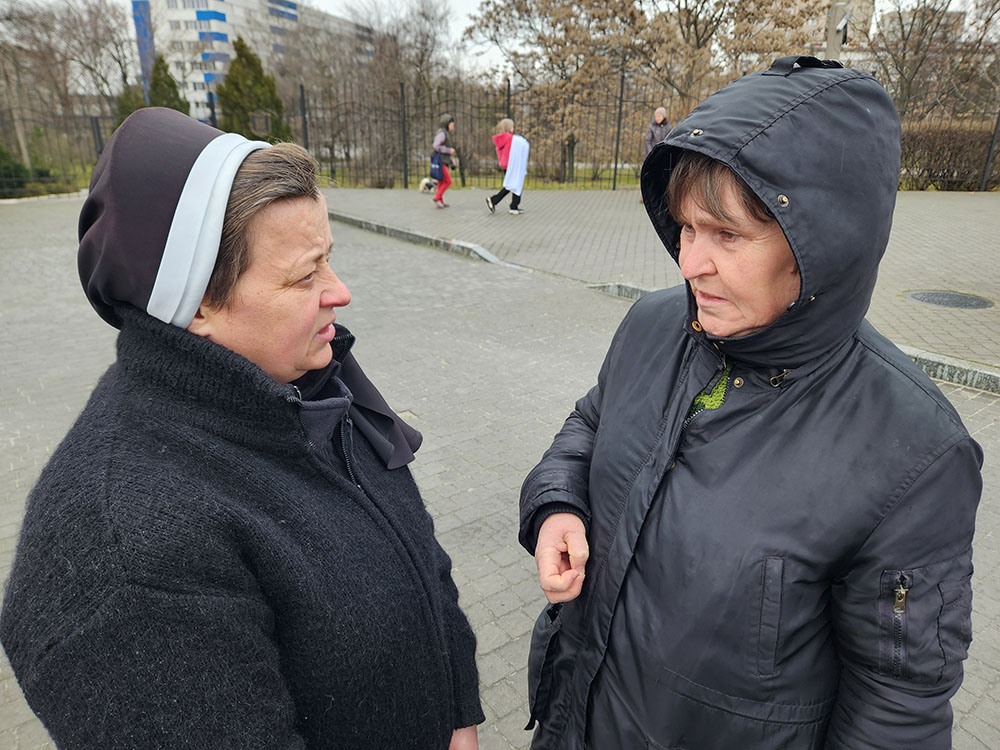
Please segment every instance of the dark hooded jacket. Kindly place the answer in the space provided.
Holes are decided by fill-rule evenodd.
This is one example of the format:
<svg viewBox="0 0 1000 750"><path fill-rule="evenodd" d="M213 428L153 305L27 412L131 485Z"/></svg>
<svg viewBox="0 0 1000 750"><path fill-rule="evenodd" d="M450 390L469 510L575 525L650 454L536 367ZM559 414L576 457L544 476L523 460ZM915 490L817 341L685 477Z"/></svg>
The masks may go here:
<svg viewBox="0 0 1000 750"><path fill-rule="evenodd" d="M796 258L802 281L798 300L770 326L745 337L719 340L701 332L690 291L682 287L649 294L633 306L615 335L595 387L582 398L521 490L521 543L533 552L540 522L553 511L574 511L587 525L590 554L582 594L564 605L548 605L535 626L529 666L529 693L536 748L795 748L949 748L952 717L949 700L958 688L971 635L971 540L981 485L981 451L933 383L864 319L890 228L898 176L899 124L892 102L872 77L859 71L826 67L811 58L782 58L768 71L738 80L700 104L645 161L641 177L645 206L668 251L677 260L679 227L663 205L672 167L682 150L696 150L730 166L774 213ZM719 377L731 365L724 403L688 418L695 395Z"/></svg>

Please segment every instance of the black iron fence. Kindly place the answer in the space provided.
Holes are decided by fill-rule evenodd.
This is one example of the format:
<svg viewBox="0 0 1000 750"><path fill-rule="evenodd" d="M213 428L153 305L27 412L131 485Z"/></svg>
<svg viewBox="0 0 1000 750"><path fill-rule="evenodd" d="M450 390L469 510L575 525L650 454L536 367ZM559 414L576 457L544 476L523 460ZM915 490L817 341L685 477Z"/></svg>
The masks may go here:
<svg viewBox="0 0 1000 750"><path fill-rule="evenodd" d="M414 188L429 172L431 145L440 116L447 111L457 122L452 139L459 151L459 168L452 178L459 184L495 188L501 182L492 140L499 119L509 116L532 144L526 187L613 189L636 186L643 157L643 138L655 107L664 106L672 123L688 114L700 97L682 98L664 91L632 84L623 77L612 86L583 94L560 94L536 89L512 90L510 86L454 85L423 92L403 85L379 92L351 83L323 92L301 90L297 99L286 103L285 112L296 141L306 146L319 162L321 174L333 184L347 187ZM88 185L91 170L114 126L114 118L0 107L0 198L80 189ZM985 103L981 109L949 110L940 94L928 94L936 104L903 121L901 187L905 189L994 190L1000 187L1000 101Z"/></svg>
<svg viewBox="0 0 1000 750"><path fill-rule="evenodd" d="M61 114L29 108L0 108L0 198L20 197L74 191L87 186L94 165L107 139L113 131L115 122L112 116L93 116L77 114Z"/></svg>

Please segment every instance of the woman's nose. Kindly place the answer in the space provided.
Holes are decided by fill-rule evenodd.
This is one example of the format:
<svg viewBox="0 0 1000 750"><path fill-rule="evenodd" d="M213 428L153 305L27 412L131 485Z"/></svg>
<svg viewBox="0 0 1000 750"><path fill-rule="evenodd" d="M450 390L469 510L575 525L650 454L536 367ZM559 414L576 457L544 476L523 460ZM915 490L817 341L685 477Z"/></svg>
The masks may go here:
<svg viewBox="0 0 1000 750"><path fill-rule="evenodd" d="M715 269L711 259L710 244L707 240L697 236L691 239L682 239L678 262L682 275L685 279L690 280L713 273Z"/></svg>
<svg viewBox="0 0 1000 750"><path fill-rule="evenodd" d="M336 274L330 271L328 279L325 279L325 287L321 293L320 302L320 307L342 307L348 305L351 300L351 294L349 289L339 278Z"/></svg>

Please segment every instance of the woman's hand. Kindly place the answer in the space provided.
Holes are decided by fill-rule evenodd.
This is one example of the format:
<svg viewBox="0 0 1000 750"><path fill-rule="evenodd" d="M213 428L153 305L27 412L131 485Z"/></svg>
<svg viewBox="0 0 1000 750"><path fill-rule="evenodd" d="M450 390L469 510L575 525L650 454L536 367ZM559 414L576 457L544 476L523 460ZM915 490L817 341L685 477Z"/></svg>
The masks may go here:
<svg viewBox="0 0 1000 750"><path fill-rule="evenodd" d="M546 518L540 529L535 550L535 557L541 587L550 603L565 602L578 597L582 589L589 550L585 528L581 517L571 513L556 513Z"/></svg>
<svg viewBox="0 0 1000 750"><path fill-rule="evenodd" d="M473 725L468 727L454 730L448 750L478 750L478 739L477 726Z"/></svg>

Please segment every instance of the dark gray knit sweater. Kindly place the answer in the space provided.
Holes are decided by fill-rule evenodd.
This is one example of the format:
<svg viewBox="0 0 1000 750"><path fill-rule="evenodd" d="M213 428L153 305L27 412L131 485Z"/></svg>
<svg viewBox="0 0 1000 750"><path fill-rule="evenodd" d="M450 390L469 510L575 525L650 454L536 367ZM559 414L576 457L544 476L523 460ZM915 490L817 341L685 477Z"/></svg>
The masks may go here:
<svg viewBox="0 0 1000 750"><path fill-rule="evenodd" d="M53 456L31 495L0 621L0 637L28 701L61 748L344 748L349 749L446 748L453 729L482 722L474 657L475 638L458 605L448 557L433 537L433 527L407 468L388 470L347 416L350 395L339 380L330 381L335 396L302 404L291 385L278 384L244 358L196 336L130 310L118 342L118 360L103 377L78 420ZM325 425L325 439L317 439L316 424Z"/></svg>

